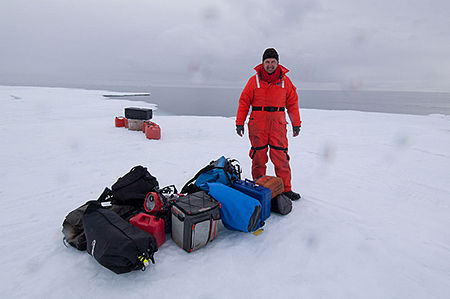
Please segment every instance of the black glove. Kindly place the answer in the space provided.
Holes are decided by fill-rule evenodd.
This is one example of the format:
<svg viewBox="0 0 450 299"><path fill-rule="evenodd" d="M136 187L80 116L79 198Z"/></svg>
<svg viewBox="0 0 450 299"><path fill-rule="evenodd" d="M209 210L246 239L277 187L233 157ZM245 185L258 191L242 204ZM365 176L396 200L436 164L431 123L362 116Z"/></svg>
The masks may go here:
<svg viewBox="0 0 450 299"><path fill-rule="evenodd" d="M293 137L295 137L299 135L300 133L301 127L299 126L294 126L293 129Z"/></svg>
<svg viewBox="0 0 450 299"><path fill-rule="evenodd" d="M242 125L236 125L236 131L238 135L242 137L244 133L244 126Z"/></svg>

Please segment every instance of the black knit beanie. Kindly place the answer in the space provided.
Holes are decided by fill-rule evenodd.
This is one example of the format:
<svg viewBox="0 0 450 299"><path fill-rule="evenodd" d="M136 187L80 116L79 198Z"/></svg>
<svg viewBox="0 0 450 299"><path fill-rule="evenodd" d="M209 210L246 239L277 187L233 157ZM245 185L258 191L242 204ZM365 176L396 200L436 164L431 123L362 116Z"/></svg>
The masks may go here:
<svg viewBox="0 0 450 299"><path fill-rule="evenodd" d="M265 50L262 58L263 63L265 59L272 58L277 59L275 60L279 61L279 56L277 52L274 48L269 48Z"/></svg>

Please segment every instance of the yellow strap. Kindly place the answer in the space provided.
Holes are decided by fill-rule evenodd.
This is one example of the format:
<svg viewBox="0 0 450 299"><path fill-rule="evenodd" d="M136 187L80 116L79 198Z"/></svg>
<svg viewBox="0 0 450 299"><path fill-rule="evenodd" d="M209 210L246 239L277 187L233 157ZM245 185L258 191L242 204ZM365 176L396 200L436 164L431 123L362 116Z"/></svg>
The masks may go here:
<svg viewBox="0 0 450 299"><path fill-rule="evenodd" d="M139 256L138 258L140 262L141 261L146 268L149 264L149 261L143 256Z"/></svg>
<svg viewBox="0 0 450 299"><path fill-rule="evenodd" d="M257 236L258 236L265 230L261 228L259 229L252 233Z"/></svg>

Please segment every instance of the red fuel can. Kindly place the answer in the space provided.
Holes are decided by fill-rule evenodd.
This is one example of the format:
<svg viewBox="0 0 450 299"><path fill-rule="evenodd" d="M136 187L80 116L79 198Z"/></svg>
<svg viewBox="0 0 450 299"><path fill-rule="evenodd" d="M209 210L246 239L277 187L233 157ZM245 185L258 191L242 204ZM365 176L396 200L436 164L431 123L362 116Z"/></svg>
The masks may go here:
<svg viewBox="0 0 450 299"><path fill-rule="evenodd" d="M157 218L156 216L144 213L140 213L133 217L129 221L130 223L149 233L155 237L157 242L159 248L165 241L165 226L164 222L161 218Z"/></svg>
<svg viewBox="0 0 450 299"><path fill-rule="evenodd" d="M119 116L115 118L115 127L125 127L125 118L123 116Z"/></svg>
<svg viewBox="0 0 450 299"><path fill-rule="evenodd" d="M145 128L145 133L147 138L150 139L154 139L159 140L161 137L161 131L160 126L153 122L148 122Z"/></svg>
<svg viewBox="0 0 450 299"><path fill-rule="evenodd" d="M143 125L142 130L145 135L146 132L146 127L152 122L148 121L144 121Z"/></svg>
<svg viewBox="0 0 450 299"><path fill-rule="evenodd" d="M145 135L146 131L146 130L148 126L155 126L157 124L149 120L145 121L144 121L142 130Z"/></svg>

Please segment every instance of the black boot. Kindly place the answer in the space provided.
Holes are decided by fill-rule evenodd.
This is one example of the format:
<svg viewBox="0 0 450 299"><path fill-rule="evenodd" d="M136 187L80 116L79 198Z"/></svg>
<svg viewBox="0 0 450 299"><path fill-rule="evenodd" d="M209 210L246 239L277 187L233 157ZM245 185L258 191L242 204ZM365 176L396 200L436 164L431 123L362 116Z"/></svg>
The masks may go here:
<svg viewBox="0 0 450 299"><path fill-rule="evenodd" d="M284 192L283 194L292 200L297 200L301 198L301 195L295 192L291 191L286 191L288 192Z"/></svg>

